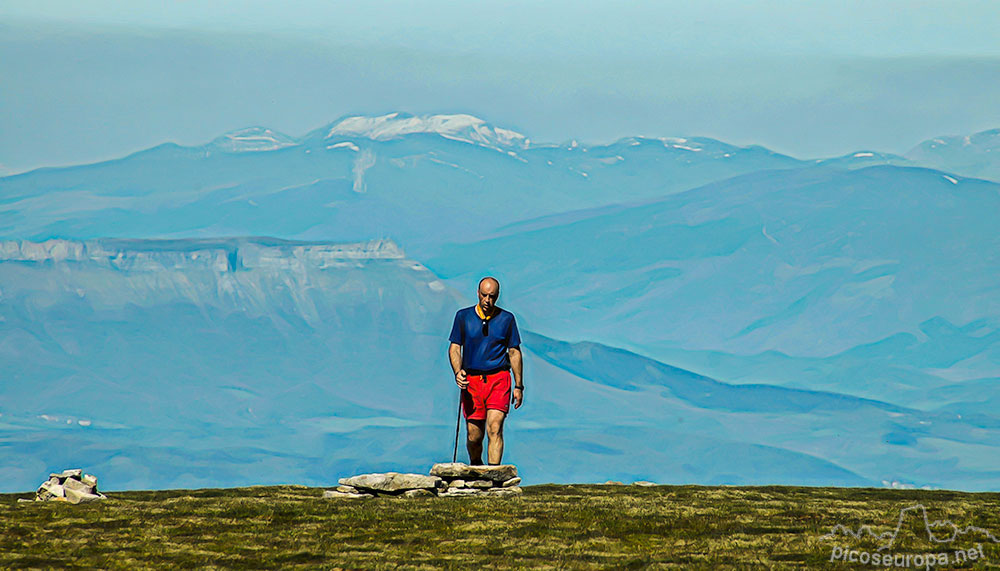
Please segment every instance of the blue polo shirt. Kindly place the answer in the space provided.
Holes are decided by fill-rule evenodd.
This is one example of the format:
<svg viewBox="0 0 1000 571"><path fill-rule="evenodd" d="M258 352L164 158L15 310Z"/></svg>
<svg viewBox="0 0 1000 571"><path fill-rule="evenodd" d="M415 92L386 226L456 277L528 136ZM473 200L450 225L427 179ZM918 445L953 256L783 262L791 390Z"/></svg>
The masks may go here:
<svg viewBox="0 0 1000 571"><path fill-rule="evenodd" d="M509 369L510 365L507 350L519 346L521 342L514 315L508 311L495 306L493 316L486 320L487 336L483 335L484 322L476 311L476 306L460 309L456 314L450 337L451 342L462 346L462 366L467 372L472 371L482 373Z"/></svg>

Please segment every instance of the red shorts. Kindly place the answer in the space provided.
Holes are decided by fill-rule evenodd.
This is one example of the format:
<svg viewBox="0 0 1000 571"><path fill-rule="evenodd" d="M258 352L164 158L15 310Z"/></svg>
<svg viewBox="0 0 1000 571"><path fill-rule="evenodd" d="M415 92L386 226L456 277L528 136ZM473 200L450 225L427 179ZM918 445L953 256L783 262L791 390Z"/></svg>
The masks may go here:
<svg viewBox="0 0 1000 571"><path fill-rule="evenodd" d="M486 420L486 409L500 410L505 413L509 412L511 397L511 378L510 371L505 370L485 376L481 375L467 375L469 383L467 389L462 392L462 405L465 417L469 420Z"/></svg>

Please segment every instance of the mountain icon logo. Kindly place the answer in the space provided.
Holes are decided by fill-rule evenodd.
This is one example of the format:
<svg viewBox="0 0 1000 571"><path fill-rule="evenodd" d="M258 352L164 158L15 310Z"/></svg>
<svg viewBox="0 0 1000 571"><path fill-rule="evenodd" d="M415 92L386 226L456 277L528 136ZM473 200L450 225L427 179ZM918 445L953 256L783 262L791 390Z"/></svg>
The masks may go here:
<svg viewBox="0 0 1000 571"><path fill-rule="evenodd" d="M894 529L880 534L875 532L870 525L861 525L856 531L847 526L840 524L835 525L830 532L819 538L823 540L834 540L840 537L851 537L855 539L872 538L880 542L877 551L882 552L891 549L899 537L901 530L910 528L905 527L908 521L918 517L916 524L922 523L927 541L938 544L947 544L966 537L977 536L983 542L1000 543L998 539L988 530L974 526L960 527L948 520L935 520L931 521L926 508L920 503L901 509Z"/></svg>

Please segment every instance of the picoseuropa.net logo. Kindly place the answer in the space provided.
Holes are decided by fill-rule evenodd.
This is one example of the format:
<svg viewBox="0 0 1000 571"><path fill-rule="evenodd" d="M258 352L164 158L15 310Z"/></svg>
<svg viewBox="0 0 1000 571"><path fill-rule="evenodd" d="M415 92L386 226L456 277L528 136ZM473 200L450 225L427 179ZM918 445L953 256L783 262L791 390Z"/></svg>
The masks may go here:
<svg viewBox="0 0 1000 571"><path fill-rule="evenodd" d="M932 569L982 561L986 559L983 544L1000 542L989 530L973 526L960 527L948 520L931 520L924 505L917 504L901 509L894 529L878 534L868 525L862 525L856 531L839 523L819 539L836 542L831 549L829 561L883 568L915 568ZM931 545L916 552L900 548L905 531L913 532L913 543L919 544L925 541ZM857 544L863 542L876 544L875 549L865 549Z"/></svg>

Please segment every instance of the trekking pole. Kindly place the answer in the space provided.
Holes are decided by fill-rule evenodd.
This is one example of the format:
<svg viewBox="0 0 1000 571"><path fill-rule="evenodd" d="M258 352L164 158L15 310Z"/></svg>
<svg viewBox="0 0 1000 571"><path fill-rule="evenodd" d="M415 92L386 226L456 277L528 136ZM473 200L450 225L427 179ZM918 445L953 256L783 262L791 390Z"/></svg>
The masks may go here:
<svg viewBox="0 0 1000 571"><path fill-rule="evenodd" d="M458 402L459 402L458 409L458 416L456 422L455 442L454 447L453 459L453 463L457 462L457 453L458 443L460 428L460 424L462 409L462 393L465 389L460 389L459 397Z"/></svg>

